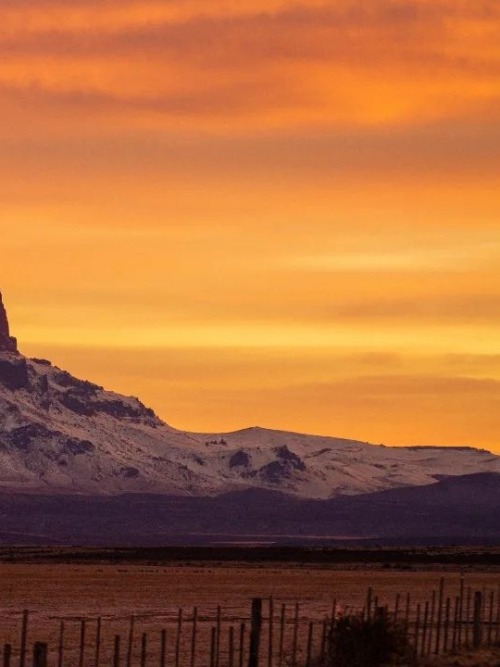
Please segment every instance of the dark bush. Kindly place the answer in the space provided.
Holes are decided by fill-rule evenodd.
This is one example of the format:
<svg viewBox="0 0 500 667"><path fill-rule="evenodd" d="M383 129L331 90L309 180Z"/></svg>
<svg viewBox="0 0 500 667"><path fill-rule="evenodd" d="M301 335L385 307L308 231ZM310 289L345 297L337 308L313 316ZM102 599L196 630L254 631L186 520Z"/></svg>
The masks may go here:
<svg viewBox="0 0 500 667"><path fill-rule="evenodd" d="M372 618L367 619L360 615L351 615L342 617L336 621L329 635L325 659L320 662L325 667L381 667L385 665L398 665L407 664L412 654L404 629L401 625L394 621L390 615L383 613L378 613Z"/></svg>

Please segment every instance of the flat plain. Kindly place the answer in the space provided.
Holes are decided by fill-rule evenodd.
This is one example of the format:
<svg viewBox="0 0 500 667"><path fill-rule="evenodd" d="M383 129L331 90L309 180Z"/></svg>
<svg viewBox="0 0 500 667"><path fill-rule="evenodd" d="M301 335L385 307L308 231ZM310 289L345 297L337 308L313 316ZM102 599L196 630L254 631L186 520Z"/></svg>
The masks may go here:
<svg viewBox="0 0 500 667"><path fill-rule="evenodd" d="M321 622L331 614L334 599L341 610L362 608L368 587L372 587L378 604L393 607L398 593L403 607L406 594L410 592L412 606L430 599L433 590L437 590L440 577L444 576L446 596L458 596L462 573L441 567L403 571L381 566L349 569L303 564L208 563L196 564L58 563L52 564L0 563L0 642L13 644L14 658L19 651L22 611L29 610L28 647L35 641L47 641L54 663L61 625L64 620L64 664L95 665L95 643L98 617L102 620L101 655L102 664L111 664L114 636L121 635L122 656L129 646L130 618L134 616L133 663L139 664L143 632L146 636L146 652L148 663L157 664L161 629L167 629L167 664L176 663L176 650L180 667L191 664L190 657L194 606L198 612L197 643L198 664L207 664L211 632L216 624L218 606L221 611L221 663L227 664L229 627L238 638L242 621L248 626L251 598L264 597L264 617L268 612L270 595L274 602L274 612L278 619L284 604L286 616L284 645L289 646L292 639L295 604L300 603L299 655L304 653L309 621ZM500 573L494 570L464 573L464 586L473 590L499 591ZM82 632L82 620L85 620L85 646L82 664L79 649ZM182 630L179 638L179 609L182 609Z"/></svg>

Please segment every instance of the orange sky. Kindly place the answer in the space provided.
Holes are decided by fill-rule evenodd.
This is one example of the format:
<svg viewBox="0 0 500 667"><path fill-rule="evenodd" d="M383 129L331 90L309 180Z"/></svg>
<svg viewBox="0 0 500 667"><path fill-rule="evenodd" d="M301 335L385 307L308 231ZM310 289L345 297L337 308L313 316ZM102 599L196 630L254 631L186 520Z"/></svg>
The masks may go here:
<svg viewBox="0 0 500 667"><path fill-rule="evenodd" d="M500 4L491 0L237 0L142 0L3 0L0 10L0 212L1 254L0 279L13 330L26 354L48 357L77 374L142 398L173 426L195 430L226 430L255 424L398 444L472 444L500 451Z"/></svg>

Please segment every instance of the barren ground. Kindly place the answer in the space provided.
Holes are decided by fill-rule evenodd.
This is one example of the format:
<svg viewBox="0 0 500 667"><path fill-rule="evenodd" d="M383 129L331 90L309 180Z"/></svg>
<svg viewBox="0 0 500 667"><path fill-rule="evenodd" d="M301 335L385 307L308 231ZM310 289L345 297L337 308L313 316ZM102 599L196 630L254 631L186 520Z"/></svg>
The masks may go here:
<svg viewBox="0 0 500 667"><path fill-rule="evenodd" d="M160 630L165 627L168 632L168 654L170 662L174 661L179 606L183 608L184 620L181 647L181 667L188 667L193 607L197 606L200 617L197 642L200 667L206 663L210 633L216 619L217 605L221 606L223 618L222 628L221 663L226 666L229 627L233 626L237 635L242 620L248 620L251 598L274 596L275 614L279 615L282 603L286 604L288 622L285 634L285 646L291 646L293 604L300 602L301 632L299 646L304 654L308 620L321 620L331 612L333 598L343 607L362 607L368 586L372 586L380 604L394 604L396 594L410 592L412 602L422 602L429 598L441 575L445 576L447 595L455 596L459 589L460 574L435 571L405 572L381 569L349 570L290 565L254 566L208 564L197 566L180 564L164 566L126 565L5 564L0 564L0 643L11 642L16 653L19 646L19 631L22 609L30 610L28 645L36 640L49 642L53 664L60 621L65 620L66 664L77 664L78 644L82 617L87 619L84 667L93 667L96 624L97 616L102 616L103 664L110 664L113 636L120 633L122 639L122 656L126 650L130 615L135 615L134 664L139 659L141 633L147 632L149 661L153 665L157 664ZM467 573L464 582L474 590L498 588L500 575L493 572ZM263 611L267 615L267 602Z"/></svg>

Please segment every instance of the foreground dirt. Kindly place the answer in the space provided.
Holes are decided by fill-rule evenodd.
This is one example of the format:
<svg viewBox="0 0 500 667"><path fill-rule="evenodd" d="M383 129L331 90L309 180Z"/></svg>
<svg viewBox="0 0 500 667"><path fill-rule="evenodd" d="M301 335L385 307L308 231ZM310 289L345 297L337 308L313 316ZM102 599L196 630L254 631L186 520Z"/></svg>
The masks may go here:
<svg viewBox="0 0 500 667"><path fill-rule="evenodd" d="M458 655L450 655L445 657L422 663L421 667L500 667L500 648L494 648L496 649L477 651L478 652L471 651L465 652Z"/></svg>

